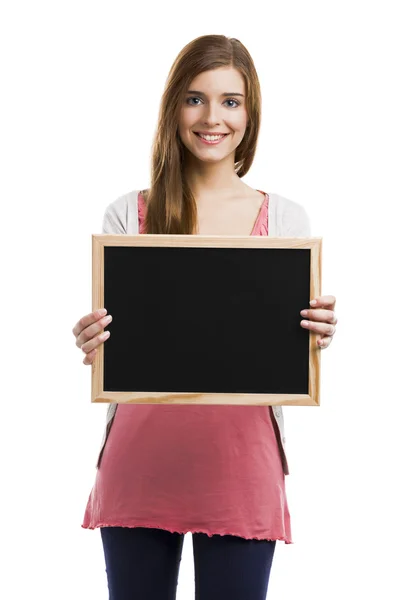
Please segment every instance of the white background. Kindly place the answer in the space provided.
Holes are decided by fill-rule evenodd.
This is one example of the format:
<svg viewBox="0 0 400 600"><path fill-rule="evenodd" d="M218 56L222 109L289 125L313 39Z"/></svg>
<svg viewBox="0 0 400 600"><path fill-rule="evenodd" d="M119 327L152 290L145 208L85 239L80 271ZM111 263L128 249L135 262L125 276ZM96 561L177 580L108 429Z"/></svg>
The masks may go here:
<svg viewBox="0 0 400 600"><path fill-rule="evenodd" d="M400 96L398 87L399 21L395 14L396 2L291 0L192 3L171 1L164 4L92 1L15 3L1 9L1 256L2 260L1 519L2 570L0 595L6 599L103 600L109 598L100 532L80 528L95 473L94 466L103 432L107 405L90 403L90 367L84 366L71 331L78 318L91 311L91 234L100 233L104 208L120 195L149 185L150 150L162 90L171 64L183 46L198 35L220 33L241 39L253 56L263 90L263 120L256 160L245 180L250 186L282 195L304 205L310 217L313 236L323 236L323 293L337 296L338 331L330 348L323 351L321 407L284 407L290 474L286 479L294 545L277 544L267 600L398 599L399 516L398 470L399 366L399 253L398 249ZM195 598L191 534L185 536L177 600Z"/></svg>

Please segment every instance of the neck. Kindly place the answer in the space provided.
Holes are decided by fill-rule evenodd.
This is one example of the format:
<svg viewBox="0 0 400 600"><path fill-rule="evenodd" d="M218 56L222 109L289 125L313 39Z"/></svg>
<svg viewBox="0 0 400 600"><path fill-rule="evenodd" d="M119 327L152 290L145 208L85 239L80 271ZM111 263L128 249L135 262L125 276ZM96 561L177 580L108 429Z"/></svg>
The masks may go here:
<svg viewBox="0 0 400 600"><path fill-rule="evenodd" d="M244 185L234 170L233 155L225 158L227 159L217 162L207 162L196 159L193 155L189 155L185 162L185 177L189 187L196 198L203 198L221 196L231 193Z"/></svg>

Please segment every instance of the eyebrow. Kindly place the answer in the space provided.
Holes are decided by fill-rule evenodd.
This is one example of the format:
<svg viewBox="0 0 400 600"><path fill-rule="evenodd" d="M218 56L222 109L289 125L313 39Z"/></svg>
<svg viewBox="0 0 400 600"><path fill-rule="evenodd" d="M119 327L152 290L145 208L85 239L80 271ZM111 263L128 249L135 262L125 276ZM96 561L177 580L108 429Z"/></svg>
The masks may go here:
<svg viewBox="0 0 400 600"><path fill-rule="evenodd" d="M201 96L205 96L205 94L203 92L194 90L188 90L187 94L196 94ZM224 93L220 95L225 96L239 96L244 97L244 95L240 93L237 93L233 92L231 93Z"/></svg>

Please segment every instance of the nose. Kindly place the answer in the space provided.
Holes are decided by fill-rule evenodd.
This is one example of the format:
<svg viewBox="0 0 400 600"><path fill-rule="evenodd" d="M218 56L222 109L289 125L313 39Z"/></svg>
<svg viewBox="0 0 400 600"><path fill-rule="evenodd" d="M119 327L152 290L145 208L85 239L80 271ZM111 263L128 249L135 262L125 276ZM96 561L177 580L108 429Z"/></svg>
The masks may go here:
<svg viewBox="0 0 400 600"><path fill-rule="evenodd" d="M221 118L219 114L219 109L218 105L211 102L204 106L203 117L203 121L204 125L206 125L211 128L215 126L220 124Z"/></svg>

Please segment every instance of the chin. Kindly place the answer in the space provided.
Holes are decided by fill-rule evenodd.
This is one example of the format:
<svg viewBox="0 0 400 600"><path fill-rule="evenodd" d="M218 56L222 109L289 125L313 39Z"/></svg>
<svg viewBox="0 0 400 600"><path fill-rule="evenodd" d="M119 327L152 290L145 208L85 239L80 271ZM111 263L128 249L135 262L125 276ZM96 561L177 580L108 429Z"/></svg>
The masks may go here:
<svg viewBox="0 0 400 600"><path fill-rule="evenodd" d="M206 153L200 153L194 149L190 149L189 151L191 155L198 159L199 160L206 163L212 163L219 162L224 159L231 154L231 152L220 154L215 153L215 155L210 155Z"/></svg>

